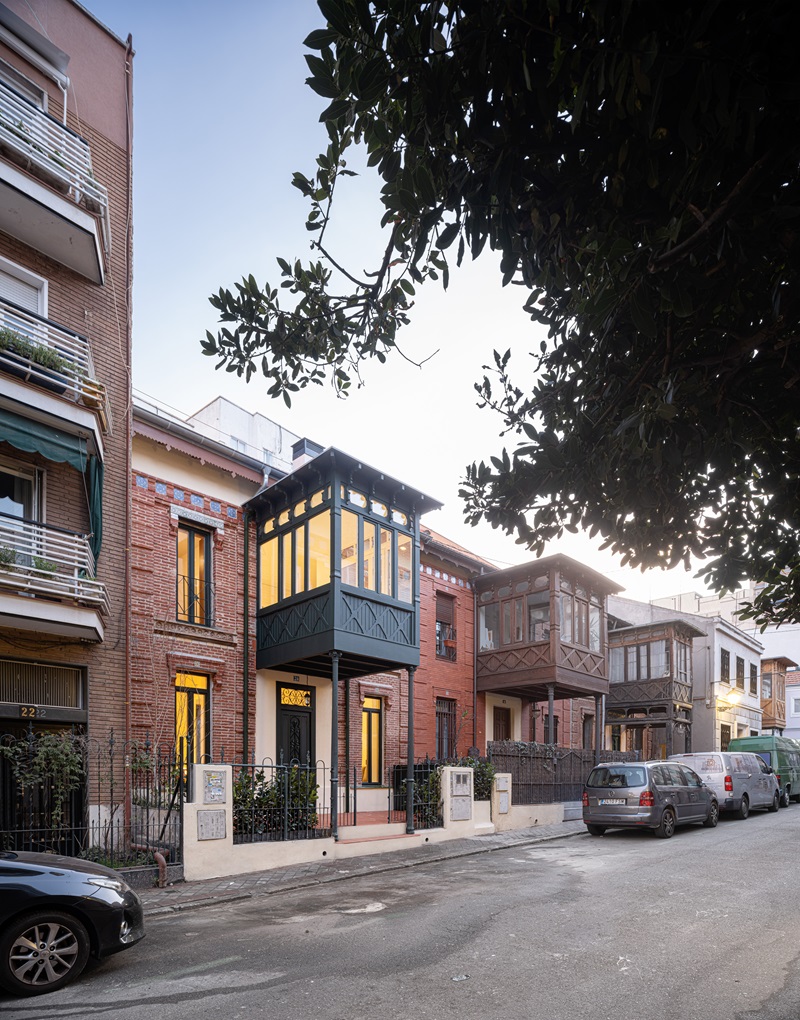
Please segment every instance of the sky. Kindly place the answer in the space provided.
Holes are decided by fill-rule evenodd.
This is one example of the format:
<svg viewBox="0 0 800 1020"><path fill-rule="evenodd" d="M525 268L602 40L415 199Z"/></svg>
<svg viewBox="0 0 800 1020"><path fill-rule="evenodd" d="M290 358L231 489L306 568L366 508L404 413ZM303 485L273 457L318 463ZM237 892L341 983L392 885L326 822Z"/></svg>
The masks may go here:
<svg viewBox="0 0 800 1020"><path fill-rule="evenodd" d="M82 0L89 11L120 38L132 35L134 48L134 188L133 389L187 416L220 395L325 446L337 447L444 503L443 509L426 515L422 523L502 566L524 562L531 554L498 529L466 526L458 489L467 464L498 455L504 444L499 417L478 407L474 387L495 350L513 350L512 373L524 378L530 356L544 336L522 310L525 293L516 287L503 288L492 253L452 274L447 292L434 284L421 290L400 344L404 354L365 368L364 386L342 401L327 388L308 387L287 406L266 396L267 381L258 375L249 382L215 368L216 360L201 354L200 342L218 323L208 296L252 273L260 284L279 285L278 257L307 259L306 202L290 182L295 170L311 176L327 138L318 117L327 102L307 88L303 38L324 22L313 0L107 0ZM383 246L377 184L368 171L336 198L336 231L326 237L343 263L359 271L373 267ZM566 535L547 551L565 553L599 571L624 588L625 596L643 600L706 588L690 571L633 571L584 535Z"/></svg>

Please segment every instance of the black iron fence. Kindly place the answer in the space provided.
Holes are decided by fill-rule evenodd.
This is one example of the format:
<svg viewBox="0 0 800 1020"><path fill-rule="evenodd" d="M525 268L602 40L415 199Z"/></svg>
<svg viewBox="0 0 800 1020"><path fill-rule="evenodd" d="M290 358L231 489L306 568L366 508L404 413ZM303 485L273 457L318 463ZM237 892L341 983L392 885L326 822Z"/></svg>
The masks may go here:
<svg viewBox="0 0 800 1020"><path fill-rule="evenodd" d="M112 731L104 741L73 731L35 731L30 727L27 732L0 736L0 849L51 852L84 858L119 869L155 865L159 853L167 864L182 864L181 845L185 776L178 765L180 748L143 741L117 741Z"/></svg>
<svg viewBox="0 0 800 1020"><path fill-rule="evenodd" d="M295 839L310 839L331 836L329 797L329 770L322 762L302 764L297 762L276 765L269 761L258 763L231 762L233 785L233 842L237 844Z"/></svg>
<svg viewBox="0 0 800 1020"><path fill-rule="evenodd" d="M497 772L512 774L512 803L521 805L555 803L580 800L585 782L596 760L594 749L570 749L549 745L508 741L488 743L489 757ZM603 761L625 761L638 760L638 752L602 751Z"/></svg>

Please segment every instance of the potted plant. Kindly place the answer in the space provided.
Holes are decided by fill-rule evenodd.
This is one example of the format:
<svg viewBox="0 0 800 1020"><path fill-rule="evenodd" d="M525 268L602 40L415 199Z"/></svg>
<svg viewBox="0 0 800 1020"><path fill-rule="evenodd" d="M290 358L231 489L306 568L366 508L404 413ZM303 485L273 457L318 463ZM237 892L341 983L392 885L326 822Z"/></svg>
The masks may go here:
<svg viewBox="0 0 800 1020"><path fill-rule="evenodd" d="M54 349L44 344L40 344L11 329L3 328L0 331L0 364L4 370L21 378L30 378L32 365L37 369L31 380L44 387L63 394L67 386L63 377L75 371L73 364Z"/></svg>
<svg viewBox="0 0 800 1020"><path fill-rule="evenodd" d="M16 571L17 554L13 547L5 546L0 546L0 570L9 571Z"/></svg>

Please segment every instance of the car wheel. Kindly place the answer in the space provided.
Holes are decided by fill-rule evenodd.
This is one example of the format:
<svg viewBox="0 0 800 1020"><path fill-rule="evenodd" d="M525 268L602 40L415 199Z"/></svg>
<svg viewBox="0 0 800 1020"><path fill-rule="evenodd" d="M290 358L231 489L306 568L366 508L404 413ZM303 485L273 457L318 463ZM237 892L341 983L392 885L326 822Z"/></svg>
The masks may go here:
<svg viewBox="0 0 800 1020"><path fill-rule="evenodd" d="M767 809L771 812L777 812L779 808L780 804L780 794L776 791L772 802Z"/></svg>
<svg viewBox="0 0 800 1020"><path fill-rule="evenodd" d="M89 936L83 924L68 914L50 910L41 910L22 916L10 924L0 938L0 985L13 994L25 996L36 995L56 990L82 973L88 959L90 948Z"/></svg>
<svg viewBox="0 0 800 1020"><path fill-rule="evenodd" d="M738 817L743 820L748 818L750 811L749 798L745 795L743 795L738 812Z"/></svg>
<svg viewBox="0 0 800 1020"><path fill-rule="evenodd" d="M587 823L587 829L589 834L597 836L603 836L607 827L594 824Z"/></svg>
<svg viewBox="0 0 800 1020"><path fill-rule="evenodd" d="M790 803L790 795L789 788L785 787L781 793L780 802L780 806L784 808L788 807Z"/></svg>
<svg viewBox="0 0 800 1020"><path fill-rule="evenodd" d="M719 807L717 801L712 801L709 806L708 814L703 823L704 826L711 828L717 826L719 818Z"/></svg>
<svg viewBox="0 0 800 1020"><path fill-rule="evenodd" d="M670 838L674 833L676 825L675 816L671 809L667 808L662 815L660 823L654 832L655 836L659 838Z"/></svg>

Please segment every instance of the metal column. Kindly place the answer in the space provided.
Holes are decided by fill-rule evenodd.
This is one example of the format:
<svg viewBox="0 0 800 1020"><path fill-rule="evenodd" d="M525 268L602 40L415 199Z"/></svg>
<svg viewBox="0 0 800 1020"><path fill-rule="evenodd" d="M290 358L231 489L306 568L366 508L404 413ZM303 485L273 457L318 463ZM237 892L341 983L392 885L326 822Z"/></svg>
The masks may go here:
<svg viewBox="0 0 800 1020"><path fill-rule="evenodd" d="M408 834L414 833L414 792L415 788L414 767L414 687L415 667L408 667L408 721L406 796L406 830Z"/></svg>
<svg viewBox="0 0 800 1020"><path fill-rule="evenodd" d="M332 696L331 747L331 833L334 840L338 840L338 760L339 751L338 728L338 697L339 663L342 654L334 651L330 653L332 661Z"/></svg>
<svg viewBox="0 0 800 1020"><path fill-rule="evenodd" d="M554 684L548 685L548 720L547 743L552 746L555 742L554 702Z"/></svg>

